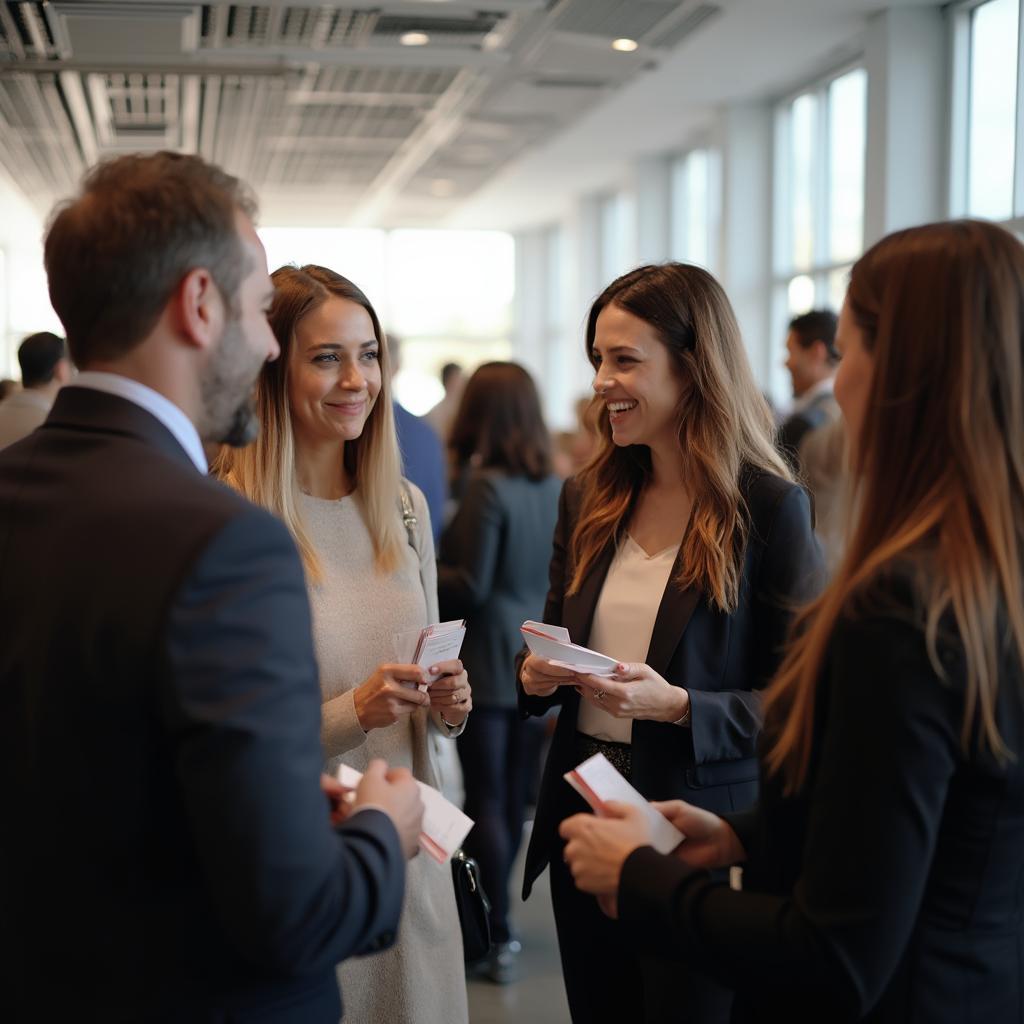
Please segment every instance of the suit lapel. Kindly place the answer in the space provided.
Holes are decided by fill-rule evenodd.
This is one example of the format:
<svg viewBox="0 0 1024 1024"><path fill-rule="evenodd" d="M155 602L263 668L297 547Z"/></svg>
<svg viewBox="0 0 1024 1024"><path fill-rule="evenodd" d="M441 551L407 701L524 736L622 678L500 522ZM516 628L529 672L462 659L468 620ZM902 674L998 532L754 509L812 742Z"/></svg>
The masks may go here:
<svg viewBox="0 0 1024 1024"><path fill-rule="evenodd" d="M681 547L659 606L649 647L646 662L654 670L665 677L673 656L682 639L690 619L701 597L701 588L692 586L683 591L673 582L679 571L682 554Z"/></svg>
<svg viewBox="0 0 1024 1024"><path fill-rule="evenodd" d="M578 592L564 599L562 614L562 624L569 632L572 642L587 646L597 601L604 583L615 553L615 543L609 543L592 565Z"/></svg>

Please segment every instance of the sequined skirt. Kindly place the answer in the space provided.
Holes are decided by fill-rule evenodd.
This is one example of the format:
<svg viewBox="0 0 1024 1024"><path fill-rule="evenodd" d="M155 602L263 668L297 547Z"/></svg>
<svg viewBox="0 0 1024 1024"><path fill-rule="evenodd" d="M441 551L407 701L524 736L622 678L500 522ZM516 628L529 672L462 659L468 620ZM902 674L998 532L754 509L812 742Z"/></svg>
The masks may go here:
<svg viewBox="0 0 1024 1024"><path fill-rule="evenodd" d="M584 733L576 731L574 749L575 755L575 766L598 753L602 753L613 766L628 780L631 776L631 744L600 740Z"/></svg>

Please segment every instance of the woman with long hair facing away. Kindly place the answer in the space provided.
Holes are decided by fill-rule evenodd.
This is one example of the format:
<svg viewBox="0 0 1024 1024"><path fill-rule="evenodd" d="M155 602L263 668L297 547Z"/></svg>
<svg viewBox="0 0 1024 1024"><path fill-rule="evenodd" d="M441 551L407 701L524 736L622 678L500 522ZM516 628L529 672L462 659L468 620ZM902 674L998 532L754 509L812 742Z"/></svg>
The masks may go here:
<svg viewBox="0 0 1024 1024"><path fill-rule="evenodd" d="M331 769L341 761L362 772L373 757L411 770L417 779L436 785L429 734L444 736L460 733L471 706L470 686L459 660L432 666L442 677L424 691L424 672L396 645L398 637L437 621L436 573L429 515L422 493L402 480L392 411L387 348L375 310L362 292L349 280L321 266L288 267L271 275L277 291L268 317L282 353L277 361L266 364L258 383L257 408L262 431L249 448L224 450L215 469L244 495L279 516L291 529L306 567L323 695L322 742ZM401 929L395 946L385 953L344 963L340 969L348 1019L416 1024L468 1020L461 939L450 868L421 855L409 863ZM412 502L416 523L410 536L403 519L403 487Z"/></svg>
<svg viewBox="0 0 1024 1024"><path fill-rule="evenodd" d="M600 895L632 940L658 946L717 975L737 990L737 1021L1010 1022L1024 1014L1024 485L1024 246L999 226L971 221L916 227L882 239L855 264L839 323L840 365L834 389L849 430L857 501L850 539L830 586L798 619L793 643L766 697L765 785L759 811L726 820L678 801L659 806L687 837L673 856L655 855L641 820L617 806L608 820L579 817L563 825L571 868L582 889ZM701 869L743 862L743 892L728 891Z"/></svg>
<svg viewBox="0 0 1024 1024"><path fill-rule="evenodd" d="M692 265L641 266L612 283L596 300L589 313L586 338L599 414L600 443L591 461L563 490L551 561L545 623L567 627L572 640L619 660L611 679L578 674L530 655L521 659L519 707L532 716L560 706L527 858L524 896L547 862L568 999L574 1021L719 1021L728 1016L728 993L709 982L665 970L668 961L638 957L634 943L571 883L558 834L559 822L586 807L563 780L564 772L600 752L649 799L680 797L717 812L742 809L756 801L758 786L756 744L762 718L759 692L778 667L793 608L820 586L821 556L811 528L809 502L773 446L773 419L754 381L729 301L712 275Z"/></svg>
<svg viewBox="0 0 1024 1024"><path fill-rule="evenodd" d="M492 952L478 970L497 983L514 980L519 941L512 935L509 919L509 878L521 841L528 786L538 767L544 725L537 719L524 719L517 713L514 658L521 645L520 624L541 617L544 605L550 539L556 522L560 481L552 473L551 439L544 422L536 387L527 370L512 362L490 362L478 368L467 383L452 428L448 445L460 484L461 502L441 541L438 586L442 617L469 619L462 659L474 683L474 726L457 740L466 794L465 811L476 822L465 847L480 863L483 885L491 901Z"/></svg>

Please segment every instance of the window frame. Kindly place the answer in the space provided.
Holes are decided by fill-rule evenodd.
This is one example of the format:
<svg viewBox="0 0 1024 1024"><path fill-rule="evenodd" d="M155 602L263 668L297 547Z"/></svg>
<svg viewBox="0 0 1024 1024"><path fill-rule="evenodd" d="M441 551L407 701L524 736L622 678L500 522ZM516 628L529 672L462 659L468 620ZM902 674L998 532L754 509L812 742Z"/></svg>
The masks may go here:
<svg viewBox="0 0 1024 1024"><path fill-rule="evenodd" d="M861 70L869 76L864 53L846 59L818 76L779 97L774 104L772 178L772 246L771 309L773 326L768 384L769 393L784 404L789 395L790 383L780 355L786 325L792 317L789 302L789 286L798 277L810 277L814 288L813 309L834 305L830 296L830 278L837 273L848 271L854 259L835 260L831 258L830 239L831 226L830 209L831 156L829 140L830 115L829 90L833 82L854 71ZM798 266L793 259L792 127L792 104L803 95L814 95L817 101L815 140L812 159L812 258L808 266ZM867 148L865 144L863 185L866 201L867 185ZM869 115L865 99L865 125Z"/></svg>
<svg viewBox="0 0 1024 1024"><path fill-rule="evenodd" d="M947 202L950 218L971 216L969 210L970 122L973 16L975 11L990 0L962 0L950 8L950 83L949 191ZM996 222L1018 234L1024 236L1024 0L1018 0L1017 64L1012 215Z"/></svg>

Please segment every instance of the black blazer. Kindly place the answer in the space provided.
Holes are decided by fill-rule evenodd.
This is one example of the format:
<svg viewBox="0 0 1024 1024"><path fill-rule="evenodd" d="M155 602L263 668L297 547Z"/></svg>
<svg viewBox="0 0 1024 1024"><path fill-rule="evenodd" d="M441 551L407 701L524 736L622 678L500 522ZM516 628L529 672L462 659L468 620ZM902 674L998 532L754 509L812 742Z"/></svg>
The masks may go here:
<svg viewBox="0 0 1024 1024"><path fill-rule="evenodd" d="M649 800L680 798L717 812L743 809L756 801L758 774L756 744L761 722L759 690L771 679L778 665L794 609L817 592L823 580L823 559L812 529L809 500L801 487L760 471L744 470L740 488L749 513L750 528L743 561L738 608L730 615L714 609L696 587L683 591L669 583L659 607L646 663L672 684L688 689L692 712L691 728L640 719L632 724L632 782ZM541 715L554 705L562 705L546 766L526 863L524 899L560 842L557 835L560 788L568 785L561 776L573 767L579 696L572 687L561 687L550 698L529 697L518 684L519 704L522 715ZM574 642L586 645L597 601L614 554L613 545L605 550L577 594L564 596L571 576L566 550L578 513L580 493L573 480L563 490L550 568L550 587L543 621L567 627Z"/></svg>
<svg viewBox="0 0 1024 1024"><path fill-rule="evenodd" d="M516 708L515 657L522 645L520 626L526 619L538 619L544 607L550 541L556 522L560 481L553 476L537 481L489 470L474 473L467 482L457 513L442 536L438 574L438 593L442 619L467 618L468 628L461 656L472 684L475 707Z"/></svg>
<svg viewBox="0 0 1024 1024"><path fill-rule="evenodd" d="M646 847L626 860L618 899L622 924L642 947L676 951L681 961L713 973L737 990L734 1021L835 1022L865 1020L880 1024L1000 1024L1024 1020L1024 672L1007 650L1002 661L996 717L1002 738L1016 757L1004 763L979 750L977 733L967 754L961 742L966 674L961 646L947 632L938 649L946 680L936 674L908 585L890 580L860 617L841 620L833 635L819 687L809 783L800 795L786 798L777 779L766 781L760 808L731 820L748 853L741 892L733 892Z"/></svg>
<svg viewBox="0 0 1024 1024"><path fill-rule="evenodd" d="M341 1015L334 964L348 955L381 949L393 942L403 898L404 864L395 828L381 811L364 811L334 832L320 786L320 697L303 572L289 533L277 520L198 471L169 431L141 407L99 391L72 387L62 390L44 427L0 455L0 772L4 818L0 836L0 1003L4 1020L331 1022Z"/></svg>

